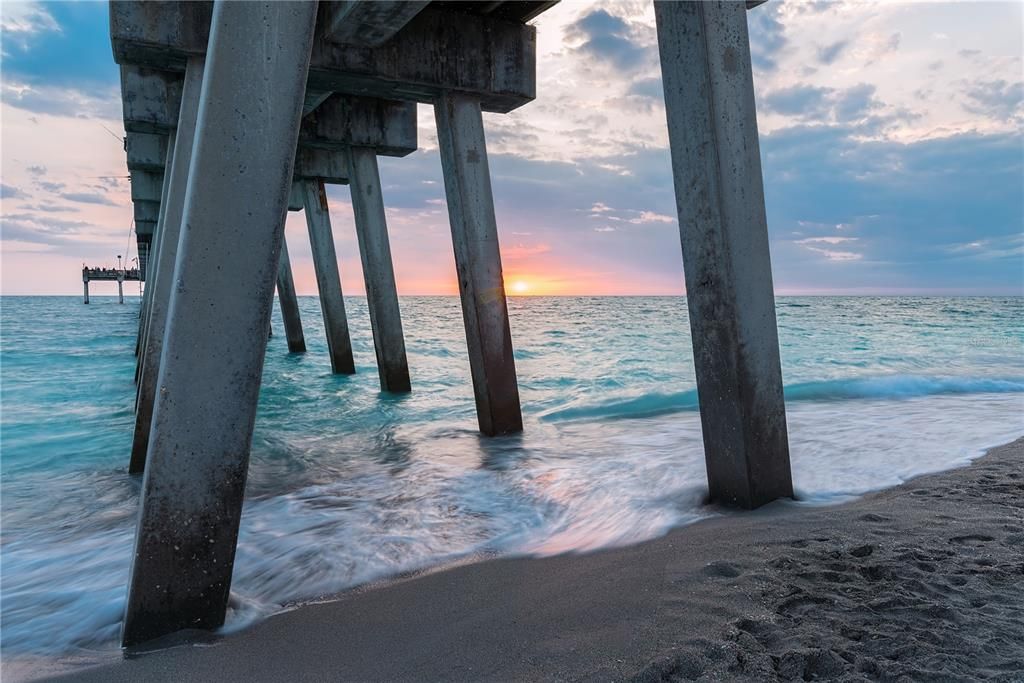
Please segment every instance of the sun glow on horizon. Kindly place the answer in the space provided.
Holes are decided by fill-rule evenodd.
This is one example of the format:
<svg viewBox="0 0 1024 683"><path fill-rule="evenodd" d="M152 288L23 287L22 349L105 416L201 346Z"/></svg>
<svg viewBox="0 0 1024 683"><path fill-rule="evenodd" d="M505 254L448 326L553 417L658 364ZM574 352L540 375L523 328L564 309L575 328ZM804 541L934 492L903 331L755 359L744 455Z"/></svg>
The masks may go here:
<svg viewBox="0 0 1024 683"><path fill-rule="evenodd" d="M512 283L510 288L512 293L517 294L525 294L530 291L530 286L528 282L521 280L517 280Z"/></svg>

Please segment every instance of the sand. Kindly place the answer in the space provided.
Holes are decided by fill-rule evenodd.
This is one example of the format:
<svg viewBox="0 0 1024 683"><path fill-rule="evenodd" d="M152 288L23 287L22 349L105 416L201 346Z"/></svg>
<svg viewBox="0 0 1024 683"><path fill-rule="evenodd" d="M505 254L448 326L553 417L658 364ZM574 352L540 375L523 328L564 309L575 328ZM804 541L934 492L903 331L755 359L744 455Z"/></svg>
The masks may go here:
<svg viewBox="0 0 1024 683"><path fill-rule="evenodd" d="M1024 681L1024 443L1023 439L991 451L969 467L919 478L844 505L824 508L782 502L753 513L732 513L691 525L647 543L583 555L493 560L435 572L340 596L337 601L303 607L271 618L241 633L139 655L69 676L83 681L290 680L565 680L706 681L757 680Z"/></svg>

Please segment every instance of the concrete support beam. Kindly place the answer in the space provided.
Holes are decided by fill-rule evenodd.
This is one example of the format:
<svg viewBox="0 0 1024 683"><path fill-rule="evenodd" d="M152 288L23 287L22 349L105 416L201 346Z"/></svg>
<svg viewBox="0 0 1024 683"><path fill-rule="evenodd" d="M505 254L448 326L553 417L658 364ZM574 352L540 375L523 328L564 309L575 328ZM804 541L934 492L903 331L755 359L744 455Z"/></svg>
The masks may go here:
<svg viewBox="0 0 1024 683"><path fill-rule="evenodd" d="M123 115L126 132L151 133L165 133L176 125L181 96L181 75L164 71L126 64L121 66L121 83Z"/></svg>
<svg viewBox="0 0 1024 683"><path fill-rule="evenodd" d="M158 221L161 214L162 206L161 201L144 200L140 199L133 202L133 214L136 224L143 223L154 223Z"/></svg>
<svg viewBox="0 0 1024 683"><path fill-rule="evenodd" d="M306 349L299 308L286 240L282 237L281 246L281 252L277 277L277 291L289 352L296 353L303 353Z"/></svg>
<svg viewBox="0 0 1024 683"><path fill-rule="evenodd" d="M183 222L186 227L182 234L158 381L160 390L155 408L122 638L127 647L184 628L216 629L223 623L226 612L269 323L316 14L316 3L218 2L215 6ZM275 106L267 106L267 92L273 92Z"/></svg>
<svg viewBox="0 0 1024 683"><path fill-rule="evenodd" d="M335 94L325 99L316 110L304 118L300 132L300 146L337 150L343 150L353 146L374 148L379 156L405 156L417 150L417 120L415 103Z"/></svg>
<svg viewBox="0 0 1024 683"><path fill-rule="evenodd" d="M688 306L710 492L716 501L752 508L793 493L782 382L745 5L727 2L655 2L655 7L670 144L686 280Z"/></svg>
<svg viewBox="0 0 1024 683"><path fill-rule="evenodd" d="M355 146L350 151L350 187L356 228L362 262L365 286L378 367L381 389L388 392L407 392L411 389L401 317L392 262L377 159L374 150Z"/></svg>
<svg viewBox="0 0 1024 683"><path fill-rule="evenodd" d="M146 201L158 204L161 203L164 179L164 174L162 170L159 172L154 172L138 170L130 171L131 198L133 202Z"/></svg>
<svg viewBox="0 0 1024 683"><path fill-rule="evenodd" d="M164 339L175 276L175 267L181 238L182 224L200 97L203 82L204 58L198 57L191 59L186 73L181 114L175 136L175 145L172 153L163 220L159 230L156 266L153 281L148 288L150 292L146 322L143 328L142 349L139 360L138 385L135 422L129 468L130 473L140 473L145 470L152 425Z"/></svg>
<svg viewBox="0 0 1024 683"><path fill-rule="evenodd" d="M384 0L369 2L357 0L322 1L320 19L318 24L319 30L325 40L340 43L374 47L382 45L389 40L425 7L429 4L429 0L400 1Z"/></svg>
<svg viewBox="0 0 1024 683"><path fill-rule="evenodd" d="M520 22L429 6L421 11L385 45L374 47L343 45L320 39L314 45L307 89L313 92L339 92L356 95L431 103L446 92L458 92L475 97L485 111L508 112L534 99L536 84L536 30ZM111 37L115 60L119 63L181 70L188 54L200 54L206 50L208 3L146 2L115 2L110 3Z"/></svg>
<svg viewBox="0 0 1024 683"><path fill-rule="evenodd" d="M298 147L293 177L296 181L305 180L319 180L328 184L348 184L348 167L344 152L335 150Z"/></svg>
<svg viewBox="0 0 1024 683"><path fill-rule="evenodd" d="M354 374L355 370L350 337L341 286L340 276L333 238L326 196L322 181L306 180L301 182L306 219L311 243L314 266L332 369L335 374Z"/></svg>
<svg viewBox="0 0 1024 683"><path fill-rule="evenodd" d="M435 112L446 193L480 430L487 436L522 431L522 420L504 286L480 102L473 98L458 94L449 94L436 101Z"/></svg>
<svg viewBox="0 0 1024 683"><path fill-rule="evenodd" d="M83 278L84 288L84 296L83 303L87 305L90 303L89 296L89 283L88 279Z"/></svg>
<svg viewBox="0 0 1024 683"><path fill-rule="evenodd" d="M163 173L166 165L166 153L167 145L166 134L127 132L125 138L125 148L128 170L132 171L136 170Z"/></svg>

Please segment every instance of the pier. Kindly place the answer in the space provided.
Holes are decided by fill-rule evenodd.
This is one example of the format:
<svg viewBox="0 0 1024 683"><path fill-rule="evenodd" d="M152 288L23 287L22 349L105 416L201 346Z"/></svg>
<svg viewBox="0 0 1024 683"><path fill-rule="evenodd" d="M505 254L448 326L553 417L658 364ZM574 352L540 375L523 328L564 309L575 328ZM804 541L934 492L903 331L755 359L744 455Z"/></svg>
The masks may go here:
<svg viewBox="0 0 1024 683"><path fill-rule="evenodd" d="M110 6L111 43L120 68L126 143L141 267L135 279L147 279L139 327L136 418L128 469L145 476L121 642L128 647L186 628L216 629L225 619L274 291L280 296L289 352L306 351L283 230L288 210L305 212L332 370L342 375L356 372L324 184L349 185L382 392L414 391L405 344L377 156L403 157L417 152L417 103L434 110L479 430L486 437L518 433L523 427L482 112L508 113L536 98L536 31L528 22L553 5L550 1L496 2L148 2L114 0ZM792 490L745 4L655 2L657 27L710 495L718 502L752 508L792 494Z"/></svg>
<svg viewBox="0 0 1024 683"><path fill-rule="evenodd" d="M124 304L123 283L127 281L143 281L141 269L103 268L91 268L83 265L82 276L84 288L83 303L90 304L90 281L116 281L118 285L118 296L120 304Z"/></svg>

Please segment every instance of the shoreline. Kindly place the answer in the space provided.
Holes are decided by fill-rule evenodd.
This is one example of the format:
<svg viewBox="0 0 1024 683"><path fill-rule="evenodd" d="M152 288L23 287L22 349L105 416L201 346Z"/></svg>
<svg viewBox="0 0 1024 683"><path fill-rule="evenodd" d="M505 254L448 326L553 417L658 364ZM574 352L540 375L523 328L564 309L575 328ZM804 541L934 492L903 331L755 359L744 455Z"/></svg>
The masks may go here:
<svg viewBox="0 0 1024 683"><path fill-rule="evenodd" d="M744 678L928 676L953 679L967 675L1009 680L1024 670L1024 599L1015 588L1024 573L1024 437L955 469L927 474L833 507L780 502L754 512L714 516L635 545L552 557L507 557L458 564L353 589L329 601L307 604L277 614L242 631L220 636L204 635L191 644L126 657L88 669L36 670L35 676L63 676L63 680L178 680L215 677L228 680L276 680L319 677L346 680L487 679L739 680Z"/></svg>

